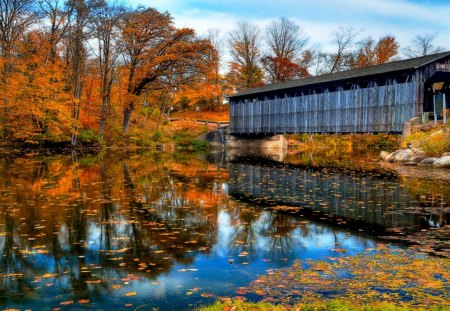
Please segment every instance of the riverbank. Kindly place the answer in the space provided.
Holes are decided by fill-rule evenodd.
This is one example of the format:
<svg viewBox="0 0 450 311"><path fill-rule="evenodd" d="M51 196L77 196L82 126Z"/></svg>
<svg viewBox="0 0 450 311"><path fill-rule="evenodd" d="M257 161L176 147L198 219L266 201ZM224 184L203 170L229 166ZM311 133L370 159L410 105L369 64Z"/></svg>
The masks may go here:
<svg viewBox="0 0 450 311"><path fill-rule="evenodd" d="M365 304L351 303L338 300L333 300L335 301L328 302L306 303L298 304L292 307L288 307L281 305L276 305L268 303L252 303L241 301L218 302L213 305L197 309L197 311L295 311L372 311L446 311L450 310L450 307L446 306L440 306L421 308L414 307L412 308L385 302L381 302L369 304Z"/></svg>
<svg viewBox="0 0 450 311"><path fill-rule="evenodd" d="M71 144L69 136L57 141L45 138L39 140L21 141L1 141L0 146L3 150L11 152L23 154L39 152L43 154L52 153L67 153L73 150L82 151L95 151L99 152L104 149L119 148L129 149L148 148L164 150L168 151L177 149L198 150L206 150L209 144L195 139L200 135L213 129L218 125L212 124L207 125L203 123L199 123L191 119L181 119L176 121L163 121L160 126L156 127L150 126L140 128L136 127L132 128L127 132L122 132L119 130L103 138L99 134L92 130L83 130L78 137L77 145L74 148Z"/></svg>
<svg viewBox="0 0 450 311"><path fill-rule="evenodd" d="M263 300L261 304L247 304L240 302L220 302L209 308L204 308L199 310L275 310L319 310L450 310L449 300L450 296L450 259L441 259L437 257L425 257L412 251L379 244L376 248L368 248L365 252L352 256L335 257L325 261L318 260L296 261L291 267L270 271L264 275L260 276L247 287L241 287L238 291L240 295L251 294ZM273 303L278 306L271 305L263 303ZM243 300L244 296L235 298Z"/></svg>
<svg viewBox="0 0 450 311"><path fill-rule="evenodd" d="M402 144L402 149L399 149L393 152L382 151L380 154L381 159L387 163L395 163L407 166L424 166L438 168L450 168L450 124L445 125L441 124L436 125L428 123L421 125L415 127L412 135L405 138Z"/></svg>

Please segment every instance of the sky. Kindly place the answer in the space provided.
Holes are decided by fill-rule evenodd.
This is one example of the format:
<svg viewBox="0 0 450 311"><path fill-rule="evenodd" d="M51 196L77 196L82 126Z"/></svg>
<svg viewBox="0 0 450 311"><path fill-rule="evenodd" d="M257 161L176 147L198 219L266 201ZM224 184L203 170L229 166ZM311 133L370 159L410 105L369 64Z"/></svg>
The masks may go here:
<svg viewBox="0 0 450 311"><path fill-rule="evenodd" d="M241 20L249 21L259 25L263 33L264 29L271 21L280 17L290 18L303 28L304 33L310 37L310 45L329 52L332 48L332 38L331 33L339 27L353 27L356 31L360 31L359 38L362 39L371 36L376 39L388 34L394 36L400 44L401 49L409 46L414 36L427 33L436 34L434 44L450 51L450 0L131 0L133 4L141 4L155 8L161 11L168 11L174 18L176 26L194 28L198 34L205 34L208 29L219 29L224 39L228 32L235 28L237 23Z"/></svg>

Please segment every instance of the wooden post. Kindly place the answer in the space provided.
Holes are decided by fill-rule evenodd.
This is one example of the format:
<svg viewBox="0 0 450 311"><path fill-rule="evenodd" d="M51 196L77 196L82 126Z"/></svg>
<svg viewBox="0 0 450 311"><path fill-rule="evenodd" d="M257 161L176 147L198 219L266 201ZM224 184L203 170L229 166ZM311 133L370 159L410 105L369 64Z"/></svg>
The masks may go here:
<svg viewBox="0 0 450 311"><path fill-rule="evenodd" d="M434 93L433 98L433 103L434 119L434 124L437 124L437 118L436 103L436 96Z"/></svg>
<svg viewBox="0 0 450 311"><path fill-rule="evenodd" d="M447 94L443 93L443 124L445 125L447 123L446 108L446 95Z"/></svg>

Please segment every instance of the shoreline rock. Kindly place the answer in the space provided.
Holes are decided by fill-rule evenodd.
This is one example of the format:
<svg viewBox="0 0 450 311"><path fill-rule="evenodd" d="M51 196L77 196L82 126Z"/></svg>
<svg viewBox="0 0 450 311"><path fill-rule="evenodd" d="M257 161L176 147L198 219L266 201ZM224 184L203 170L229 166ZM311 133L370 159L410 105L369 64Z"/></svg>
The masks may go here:
<svg viewBox="0 0 450 311"><path fill-rule="evenodd" d="M440 158L439 158L433 163L433 167L444 168L450 168L450 156L444 156Z"/></svg>
<svg viewBox="0 0 450 311"><path fill-rule="evenodd" d="M423 166L429 165L433 165L434 163L438 158L434 157L429 157L431 158L427 158L423 160L418 164L421 165L425 165Z"/></svg>
<svg viewBox="0 0 450 311"><path fill-rule="evenodd" d="M400 163L406 166L417 166L415 165L424 166L432 166L438 168L450 168L450 152L446 152L440 157L430 157L426 158L425 154L422 150L414 148L409 149L403 149L397 150L391 153L385 151L381 151L380 157L384 162L391 163Z"/></svg>

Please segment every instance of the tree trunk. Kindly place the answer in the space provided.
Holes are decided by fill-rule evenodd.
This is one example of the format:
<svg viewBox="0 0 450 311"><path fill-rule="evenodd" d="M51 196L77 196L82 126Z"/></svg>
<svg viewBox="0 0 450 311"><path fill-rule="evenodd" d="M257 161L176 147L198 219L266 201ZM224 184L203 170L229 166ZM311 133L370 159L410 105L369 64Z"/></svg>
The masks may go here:
<svg viewBox="0 0 450 311"><path fill-rule="evenodd" d="M128 133L130 126L131 115L134 109L134 102L132 101L131 100L126 108L124 108L123 127L123 131Z"/></svg>

